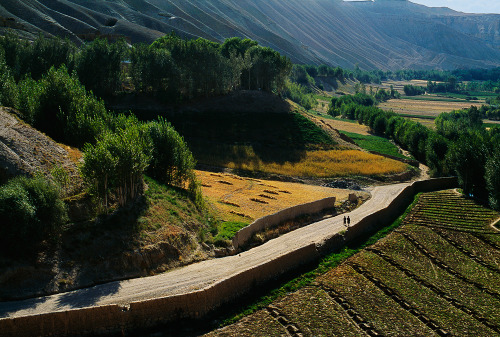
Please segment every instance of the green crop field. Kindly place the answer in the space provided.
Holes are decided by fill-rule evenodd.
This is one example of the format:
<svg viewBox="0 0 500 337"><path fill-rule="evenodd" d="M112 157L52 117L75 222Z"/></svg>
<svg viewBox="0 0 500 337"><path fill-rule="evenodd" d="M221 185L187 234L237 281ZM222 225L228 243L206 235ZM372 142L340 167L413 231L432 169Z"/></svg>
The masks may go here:
<svg viewBox="0 0 500 337"><path fill-rule="evenodd" d="M223 336L238 332L243 336L250 336L274 327L279 334L286 330L293 336L362 336L500 336L500 232L491 226L499 214L481 206L453 191L443 191L420 195L413 208L404 219L401 226L388 236L344 261L341 265L327 271L299 290L277 299L266 307L234 324L212 332L209 336ZM264 315L267 320L260 320Z"/></svg>
<svg viewBox="0 0 500 337"><path fill-rule="evenodd" d="M397 146L390 142L390 140L386 138L373 135L362 135L354 133L339 130L339 132L348 136L360 147L364 149L369 151L373 151L384 154L393 156L404 159L407 158L399 152L399 150Z"/></svg>

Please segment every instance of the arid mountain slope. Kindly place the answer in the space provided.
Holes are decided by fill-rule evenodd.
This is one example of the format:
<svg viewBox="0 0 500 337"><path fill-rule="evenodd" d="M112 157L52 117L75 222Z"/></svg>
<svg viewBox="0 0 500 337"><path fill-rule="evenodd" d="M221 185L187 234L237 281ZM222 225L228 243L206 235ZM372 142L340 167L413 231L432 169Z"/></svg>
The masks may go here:
<svg viewBox="0 0 500 337"><path fill-rule="evenodd" d="M445 8L430 8L404 0L383 0L360 2L346 2L338 0L193 0L18 0L2 0L0 7L0 29L14 28L26 36L35 36L41 32L53 35L66 36L76 42L102 35L112 37L126 36L132 42L149 42L173 30L186 37L202 37L219 41L235 36L252 38L283 53L299 63L323 63L351 68L356 64L365 69L437 68L450 69L465 67L487 67L500 66L500 15L479 15L459 13Z"/></svg>

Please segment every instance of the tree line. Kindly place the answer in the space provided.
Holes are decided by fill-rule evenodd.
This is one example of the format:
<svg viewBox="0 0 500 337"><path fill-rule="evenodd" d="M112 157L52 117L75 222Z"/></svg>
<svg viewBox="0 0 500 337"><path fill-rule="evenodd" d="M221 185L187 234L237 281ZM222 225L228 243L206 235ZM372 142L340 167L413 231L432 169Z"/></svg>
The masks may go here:
<svg viewBox="0 0 500 337"><path fill-rule="evenodd" d="M392 112L385 111L373 105L374 99L365 94L360 93L349 97L333 98L330 106L329 113L335 116L340 115L368 126L377 134L392 139L403 148L407 150L418 160L426 164L430 168L432 176L443 176L456 175L465 194L487 202L495 209L500 210L500 128L492 128L488 131L482 124L482 118L480 110L474 107L464 110L441 114L436 120L436 131L427 128L419 123L406 119Z"/></svg>
<svg viewBox="0 0 500 337"><path fill-rule="evenodd" d="M64 64L70 74L75 73L81 83L99 97L105 97L122 90L122 84L130 79L137 92L158 94L171 100L186 100L223 94L239 89L263 90L278 93L282 91L292 66L291 61L270 48L259 46L257 42L247 39L233 38L225 40L222 44L200 38L195 40L185 40L172 33L161 38L150 45L140 44L129 46L123 41L109 43L101 38L78 47L67 40L40 37L31 43L9 34L0 38L0 51L13 79L19 81L28 77L35 80L39 79L52 67L57 68Z"/></svg>

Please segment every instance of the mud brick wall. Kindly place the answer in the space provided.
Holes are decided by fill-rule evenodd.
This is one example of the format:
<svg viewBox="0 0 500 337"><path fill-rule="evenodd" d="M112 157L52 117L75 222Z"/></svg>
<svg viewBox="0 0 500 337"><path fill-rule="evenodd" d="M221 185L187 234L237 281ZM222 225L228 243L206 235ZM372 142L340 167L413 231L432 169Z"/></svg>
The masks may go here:
<svg viewBox="0 0 500 337"><path fill-rule="evenodd" d="M247 243L252 237L256 233L284 222L295 219L303 215L318 213L329 208L333 208L336 200L335 196L299 205L285 209L273 214L259 218L249 225L239 230L233 238L233 247L237 249Z"/></svg>

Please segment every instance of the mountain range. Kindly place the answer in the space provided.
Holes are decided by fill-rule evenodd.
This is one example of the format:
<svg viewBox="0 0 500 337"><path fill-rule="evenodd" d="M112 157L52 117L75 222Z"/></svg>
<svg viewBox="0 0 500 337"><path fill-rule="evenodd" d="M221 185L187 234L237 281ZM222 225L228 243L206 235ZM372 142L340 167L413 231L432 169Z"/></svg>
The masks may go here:
<svg viewBox="0 0 500 337"><path fill-rule="evenodd" d="M39 34L66 37L77 43L103 36L112 39L124 37L131 43L143 42L148 43L172 31L187 38L201 37L220 42L227 38L235 36L257 40L261 45L270 47L291 58L294 63L322 64L352 68L357 64L362 69L396 70L401 69L441 69L500 67L500 14L466 14L446 8L431 8L404 0L383 0L346 2L339 0L2 0L0 4L0 34L10 29L27 38L33 38Z"/></svg>

